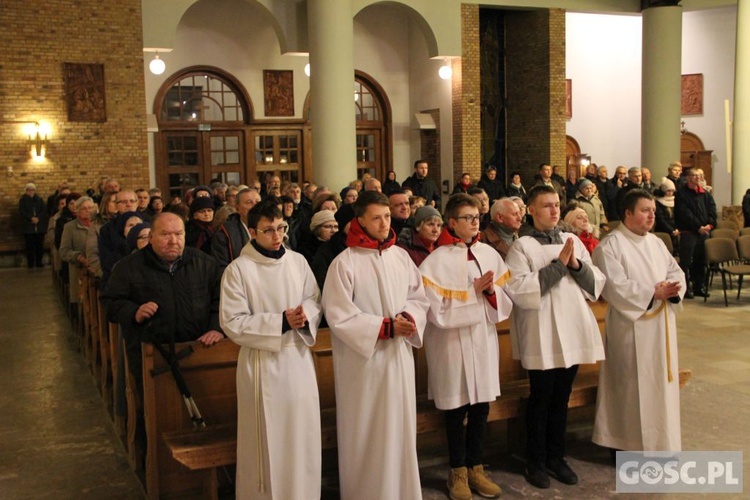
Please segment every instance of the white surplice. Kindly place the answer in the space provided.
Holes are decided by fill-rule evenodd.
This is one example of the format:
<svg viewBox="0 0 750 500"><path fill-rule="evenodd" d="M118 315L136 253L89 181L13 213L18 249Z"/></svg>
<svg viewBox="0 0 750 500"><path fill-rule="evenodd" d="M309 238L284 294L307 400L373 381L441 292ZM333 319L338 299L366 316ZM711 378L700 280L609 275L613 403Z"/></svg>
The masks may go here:
<svg viewBox="0 0 750 500"><path fill-rule="evenodd" d="M531 236L521 237L512 244L507 256L506 263L512 273L506 289L514 304L510 328L513 357L520 360L525 369L544 370L554 368L567 368L578 364L593 363L604 358L603 344L596 319L587 301L597 301L607 278L593 264L589 254L578 237L571 233L560 233L563 243L568 239L574 240L574 255L582 262L591 267L594 274L594 293L590 294L581 288L570 274L566 275L546 293L542 296L538 271L558 258L564 244L543 245Z"/></svg>
<svg viewBox="0 0 750 500"><path fill-rule="evenodd" d="M225 334L241 347L237 367L238 419L236 499L240 500L251 499L318 499L321 491L321 436L319 396L312 353L309 346L314 344L321 312L318 302L319 292L314 276L303 256L288 250L279 260L263 256L249 243L243 249L240 256L226 268L222 278L220 322ZM301 304L309 323L309 328L282 332L283 311Z"/></svg>
<svg viewBox="0 0 750 500"><path fill-rule="evenodd" d="M437 408L445 410L457 408L464 405L494 401L500 394L499 369L499 351L496 324L509 316L512 308L512 303L502 287L510 277L508 269L499 254L492 247L477 241L470 248L476 260L467 261L467 247L463 243L440 246L427 257L420 267L427 297L430 303L425 332L424 345L428 367L428 397L433 399ZM482 294L475 291L472 281L488 271L493 271L495 279L494 288L497 308L492 307Z"/></svg>
<svg viewBox="0 0 750 500"><path fill-rule="evenodd" d="M640 237L622 225L605 237L594 252L593 260L608 278L602 295L608 302L606 321L606 360L601 364L598 389L596 416L593 441L600 445L623 450L681 451L678 357L675 312L681 310L683 304L654 300L652 307L647 309L653 297L655 285L661 281L679 281L681 285L680 298L685 294L686 286L684 274L661 240L651 233ZM670 370L673 380L668 381Z"/></svg>
<svg viewBox="0 0 750 500"><path fill-rule="evenodd" d="M421 490L416 450L416 400L415 371L412 348L421 346L428 302L425 296L420 274L408 254L400 247L392 246L382 251L357 247L347 248L332 262L325 281L322 303L332 336L336 405L340 492L342 499L421 499ZM416 322L417 334L410 338L377 339L384 318L393 318L402 311L408 313Z"/></svg>

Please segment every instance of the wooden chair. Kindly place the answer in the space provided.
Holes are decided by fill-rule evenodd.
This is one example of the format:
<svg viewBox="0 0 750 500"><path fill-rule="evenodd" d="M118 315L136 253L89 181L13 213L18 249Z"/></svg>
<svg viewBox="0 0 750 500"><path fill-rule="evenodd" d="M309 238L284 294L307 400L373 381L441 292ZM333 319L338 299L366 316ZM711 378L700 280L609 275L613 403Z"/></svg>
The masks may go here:
<svg viewBox="0 0 750 500"><path fill-rule="evenodd" d="M737 230L731 229L718 229L718 228L711 231L711 238L728 238L734 240L738 239L739 233Z"/></svg>
<svg viewBox="0 0 750 500"><path fill-rule="evenodd" d="M654 234L661 239L667 248L670 254L674 255L674 251L672 238L670 234L663 232L655 232Z"/></svg>
<svg viewBox="0 0 750 500"><path fill-rule="evenodd" d="M735 240L730 238L713 237L705 241L705 247L706 259L709 269L714 268L721 274L722 280L722 286L724 294L725 304L728 308L727 292L727 275L731 276L735 275L738 276L738 294L737 298L739 301L742 285L743 277L750 274L750 265L746 264L736 264L739 259ZM708 299L704 296L704 302Z"/></svg>
<svg viewBox="0 0 750 500"><path fill-rule="evenodd" d="M735 221L729 220L723 220L723 219L717 221L716 229L730 229L735 231L739 231L740 229Z"/></svg>

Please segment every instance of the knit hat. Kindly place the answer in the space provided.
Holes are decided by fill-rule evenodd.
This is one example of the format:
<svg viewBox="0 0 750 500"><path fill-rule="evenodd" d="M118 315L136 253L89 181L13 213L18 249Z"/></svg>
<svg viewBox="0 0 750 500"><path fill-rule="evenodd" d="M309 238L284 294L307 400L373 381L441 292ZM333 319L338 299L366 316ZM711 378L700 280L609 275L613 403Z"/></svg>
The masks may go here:
<svg viewBox="0 0 750 500"><path fill-rule="evenodd" d="M26 184L25 189L26 190L33 189L31 190L36 190L36 187L34 183L29 182L29 183Z"/></svg>
<svg viewBox="0 0 750 500"><path fill-rule="evenodd" d="M414 216L414 228L418 228L421 223L428 219L432 217L439 217L442 221L442 216L438 210L431 206L424 206L419 208L416 212Z"/></svg>
<svg viewBox="0 0 750 500"><path fill-rule="evenodd" d="M669 179L665 177L664 177L661 182L660 187L659 185L659 190L665 193L669 190L675 191L676 189L674 182Z"/></svg>
<svg viewBox="0 0 750 500"><path fill-rule="evenodd" d="M353 206L353 204L347 204L343 205L336 211L334 216L336 221L337 221L341 230L355 217Z"/></svg>
<svg viewBox="0 0 750 500"><path fill-rule="evenodd" d="M197 196L198 192L203 191L207 192L209 194L209 198L213 198L213 192L210 187L203 185L199 185L193 189L193 196L197 198Z"/></svg>
<svg viewBox="0 0 750 500"><path fill-rule="evenodd" d="M213 198L209 197L199 197L194 199L192 204L190 206L190 219L192 219L194 214L199 210L208 209L215 209Z"/></svg>
<svg viewBox="0 0 750 500"><path fill-rule="evenodd" d="M321 210L313 215L310 225L310 231L312 232L318 227L330 222L336 222L335 216L333 211L327 210Z"/></svg>
<svg viewBox="0 0 750 500"><path fill-rule="evenodd" d="M594 183L590 180L586 178L584 178L579 182L578 187L579 188L577 189L582 190L588 186L593 184Z"/></svg>

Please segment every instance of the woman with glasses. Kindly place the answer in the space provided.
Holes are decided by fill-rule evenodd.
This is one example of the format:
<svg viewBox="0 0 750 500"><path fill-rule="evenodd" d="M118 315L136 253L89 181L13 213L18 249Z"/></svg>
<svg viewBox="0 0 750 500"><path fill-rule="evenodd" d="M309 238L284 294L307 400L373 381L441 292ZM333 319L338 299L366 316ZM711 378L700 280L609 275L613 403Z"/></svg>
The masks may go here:
<svg viewBox="0 0 750 500"><path fill-rule="evenodd" d="M307 239L304 245L300 246L299 250L309 263L311 263L317 251L324 243L329 241L339 230L339 225L335 218L335 212L324 209L313 215L310 225L310 229L312 237Z"/></svg>
<svg viewBox="0 0 750 500"><path fill-rule="evenodd" d="M75 210L76 218L66 223L62 231L59 251L61 259L68 264L70 281L69 298L70 304L80 302L78 277L80 272L84 272L89 265L86 255L86 243L92 228L92 217L95 207L93 200L86 195L75 200Z"/></svg>

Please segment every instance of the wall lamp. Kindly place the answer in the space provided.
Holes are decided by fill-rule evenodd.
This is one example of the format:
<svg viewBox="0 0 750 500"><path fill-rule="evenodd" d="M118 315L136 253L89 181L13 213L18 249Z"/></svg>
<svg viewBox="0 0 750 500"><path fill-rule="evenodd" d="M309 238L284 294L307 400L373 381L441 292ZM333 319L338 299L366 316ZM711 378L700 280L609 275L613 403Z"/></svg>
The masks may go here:
<svg viewBox="0 0 750 500"><path fill-rule="evenodd" d="M34 159L43 159L46 155L46 151L48 143L48 131L37 121L31 120L27 121L20 120L20 121L13 120L15 121L5 121L1 123L16 124L23 124L27 125L24 129L24 135L28 136L28 145L31 157Z"/></svg>
<svg viewBox="0 0 750 500"><path fill-rule="evenodd" d="M453 72L450 59L445 57L444 64L439 68L438 73L439 77L444 80L448 80L451 79Z"/></svg>

